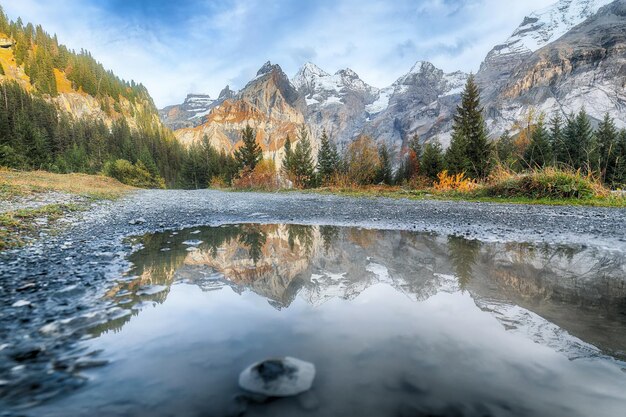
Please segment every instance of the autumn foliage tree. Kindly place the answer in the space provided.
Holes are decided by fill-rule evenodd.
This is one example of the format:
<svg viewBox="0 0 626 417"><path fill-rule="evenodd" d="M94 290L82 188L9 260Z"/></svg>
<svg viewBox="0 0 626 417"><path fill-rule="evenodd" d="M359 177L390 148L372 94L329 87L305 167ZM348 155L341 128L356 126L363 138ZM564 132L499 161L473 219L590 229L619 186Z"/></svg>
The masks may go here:
<svg viewBox="0 0 626 417"><path fill-rule="evenodd" d="M348 146L345 157L346 163L347 173L351 181L359 185L371 184L375 181L380 162L378 150L375 143L369 136L361 135Z"/></svg>

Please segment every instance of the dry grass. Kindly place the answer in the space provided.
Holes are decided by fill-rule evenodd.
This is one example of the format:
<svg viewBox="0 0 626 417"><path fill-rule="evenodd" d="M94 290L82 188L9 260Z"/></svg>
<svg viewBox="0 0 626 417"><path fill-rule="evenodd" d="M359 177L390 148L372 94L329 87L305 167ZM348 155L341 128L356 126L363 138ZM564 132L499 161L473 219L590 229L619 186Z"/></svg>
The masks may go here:
<svg viewBox="0 0 626 417"><path fill-rule="evenodd" d="M0 168L0 199L11 199L15 197L35 194L50 191L56 191L102 199L114 199L120 197L135 189L116 180L105 176L81 174L58 174L42 171L14 171Z"/></svg>

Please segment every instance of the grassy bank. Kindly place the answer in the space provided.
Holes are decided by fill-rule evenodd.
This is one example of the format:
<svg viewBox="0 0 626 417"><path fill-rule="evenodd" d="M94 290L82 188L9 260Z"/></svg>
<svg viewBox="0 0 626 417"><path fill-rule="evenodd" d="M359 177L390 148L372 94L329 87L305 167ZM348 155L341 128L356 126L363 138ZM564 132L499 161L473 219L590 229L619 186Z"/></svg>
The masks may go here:
<svg viewBox="0 0 626 417"><path fill-rule="evenodd" d="M52 191L62 192L97 199L114 199L120 197L135 189L112 178L104 176L81 174L57 174L44 171L16 171L0 169L0 200L11 200L15 198Z"/></svg>
<svg viewBox="0 0 626 417"><path fill-rule="evenodd" d="M485 181L477 182L466 179L462 175L453 176L443 172L432 186L409 187L384 185L329 187L307 190L306 192L343 195L358 197L377 197L463 201L493 202L498 203L610 207L626 207L626 194L609 190L593 179L583 176L577 172L569 172L549 168L520 174L500 171Z"/></svg>
<svg viewBox="0 0 626 417"><path fill-rule="evenodd" d="M432 188L416 190L397 186L370 186L368 187L348 188L330 187L301 191L307 193L313 193L339 195L364 198L384 197L389 198L403 198L415 200L467 201L474 202L483 202L517 204L572 206L607 207L626 208L626 196L613 195L605 197L577 198L535 198L516 196L489 196L479 192L467 193L452 191L442 192Z"/></svg>
<svg viewBox="0 0 626 417"><path fill-rule="evenodd" d="M25 172L0 169L0 201L17 203L7 211L0 213L0 251L21 246L29 240L35 237L44 229L49 233L55 231L55 221L59 219L68 213L83 209L87 205L80 202L107 199L116 199L134 190L134 188L123 184L114 179L107 177L82 174L58 174L42 171L35 171ZM52 200L48 201L45 194L50 192L59 192L79 196L84 198L69 202ZM20 208L22 200L38 202L38 208Z"/></svg>

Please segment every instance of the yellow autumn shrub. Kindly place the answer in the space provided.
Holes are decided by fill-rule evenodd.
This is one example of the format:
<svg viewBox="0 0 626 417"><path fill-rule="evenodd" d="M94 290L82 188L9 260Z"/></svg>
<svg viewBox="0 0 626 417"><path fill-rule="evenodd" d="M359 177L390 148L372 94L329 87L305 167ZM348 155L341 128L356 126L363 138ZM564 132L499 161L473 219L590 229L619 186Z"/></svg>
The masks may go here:
<svg viewBox="0 0 626 417"><path fill-rule="evenodd" d="M438 174L438 178L433 185L435 190L440 191L447 191L470 192L475 190L479 187L476 181L465 176L465 173L449 174L446 169Z"/></svg>

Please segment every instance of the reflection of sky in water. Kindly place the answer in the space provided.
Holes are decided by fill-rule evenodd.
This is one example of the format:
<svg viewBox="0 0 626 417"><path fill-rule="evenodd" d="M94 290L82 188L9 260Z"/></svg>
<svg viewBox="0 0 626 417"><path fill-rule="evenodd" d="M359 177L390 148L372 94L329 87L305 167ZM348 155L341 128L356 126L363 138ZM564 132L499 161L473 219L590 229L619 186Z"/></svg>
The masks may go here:
<svg viewBox="0 0 626 417"><path fill-rule="evenodd" d="M155 299L154 308L148 307L98 337L86 343L91 349L104 349L103 356L113 362L90 373L93 379L84 389L45 408L51 415L136 415L167 416L226 415L234 410L238 373L249 364L262 358L287 355L313 362L318 369L313 391L309 395L250 406L245 415L415 416L430 412L439 415L486 415L619 416L626 403L626 376L619 363L584 343L600 337L583 331L584 342L526 309L532 307L562 320L586 302L589 316L599 316L590 300L586 300L565 282L573 264L596 256L577 249L560 257L554 249L530 256L527 249L488 246L424 234L336 229L331 244L325 243L318 228L299 229L295 237L284 227L268 226L252 261L246 245L260 237L240 236L241 228L219 230L229 238L217 239L212 229L151 238L134 257L136 278L118 289L136 292L154 285L171 285L168 290L131 301ZM529 264L535 273L541 265L543 278L525 286L513 278L527 279ZM197 252L190 253L179 243L192 238L204 241ZM169 240L168 265L156 253ZM538 297L524 308L515 306L515 300ZM577 304L555 312L568 296ZM558 293L559 302L551 303L549 294ZM232 280L215 273L221 268ZM413 263L410 259L427 259L431 261ZM217 247L206 244L212 236ZM614 341L612 347L618 349L622 341ZM616 277L624 268L617 263ZM257 268L260 274L246 273ZM503 268L508 274L494 273Z"/></svg>

